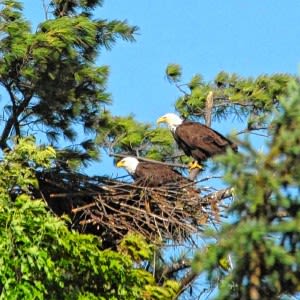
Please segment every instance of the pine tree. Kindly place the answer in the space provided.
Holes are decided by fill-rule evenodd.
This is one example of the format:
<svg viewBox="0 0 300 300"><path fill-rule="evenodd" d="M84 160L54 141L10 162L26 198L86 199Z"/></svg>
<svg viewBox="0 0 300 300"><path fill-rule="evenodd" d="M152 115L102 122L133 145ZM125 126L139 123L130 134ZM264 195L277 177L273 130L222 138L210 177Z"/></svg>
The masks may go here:
<svg viewBox="0 0 300 300"><path fill-rule="evenodd" d="M237 217L233 223L223 227L216 237L220 243L211 249L206 267L210 270L211 277L215 268L212 257L225 257L230 253L234 262L234 267L220 284L220 291L218 299L281 299L299 295L300 262L298 253L300 248L299 229L299 186L300 148L299 144L300 128L300 90L299 81L290 83L288 90L288 96L281 98L278 103L280 110L275 115L274 120L270 123L269 130L270 137L267 143L267 150L263 152L258 150L247 140L240 141L244 152L237 155L228 156L220 159L220 167L225 168L225 179L234 189L234 201L229 212Z"/></svg>
<svg viewBox="0 0 300 300"><path fill-rule="evenodd" d="M48 13L48 19L40 24L36 31L32 30L29 23L22 14L22 5L18 0L1 1L1 9L0 20L1 24L0 57L0 82L6 91L5 104L6 121L2 123L2 127L0 135L0 146L2 150L10 148L10 138L39 133L45 135L45 139L57 147L61 141L62 137L77 145L66 149L58 153L63 160L79 164L88 160L99 158L99 152L93 140L93 135L101 122L101 113L110 101L110 96L105 90L108 73L108 66L97 66L95 62L100 47L110 48L118 38L134 42L134 34L138 28L134 26L130 26L124 21L115 20L111 21L94 19L91 12L103 1L51 1ZM81 131L87 133L88 139L83 139L77 135Z"/></svg>
<svg viewBox="0 0 300 300"><path fill-rule="evenodd" d="M104 149L115 158L130 155L163 161L182 170L190 159L175 147L174 141L168 130L135 121L133 116L120 117L111 115L106 106L112 102L106 88L109 67L95 65L102 47L110 49L118 38L133 41L138 28L117 20L110 21L94 19L93 10L103 4L101 0L82 1L62 0L51 1L44 20L34 31L23 15L21 2L12 0L2 0L0 4L1 37L0 42L0 83L4 89L3 98L5 116L0 125L0 145L4 158L0 165L1 247L3 251L0 283L1 297L37 298L122 299L153 299L200 298L209 287L217 287L218 299L273 299L296 294L299 290L299 215L299 99L300 95L299 80L287 74L261 75L256 78L246 78L221 71L212 82L205 82L199 73L184 83L181 67L174 63L166 68L166 76L180 94L174 106L181 116L200 121L212 127L219 121L239 119L244 128L231 137L240 145L239 154L229 153L211 163L223 174L228 188L217 190L213 183L208 193L200 185L202 201L209 201L210 210L205 207L208 213L195 217L195 211L184 211L184 203L177 201L168 207L169 218L161 218L163 226L154 227L161 235L153 238L156 248L147 240L153 231L146 235L150 219L157 221L148 205L143 212L146 216L143 225L118 230L113 227L118 221L108 216L107 222L117 235L105 230L100 238L71 231L66 225L73 228L75 220L67 221L54 215L51 206L35 199L56 192L62 201L71 198L56 191L69 192L85 206L90 196L86 191L98 192L101 184L106 183L105 192L109 193L120 182L99 178L89 178L73 171L79 166L99 157L99 149ZM181 223L196 229L207 244L200 248L192 244L194 257L185 254L166 259L163 247L173 239L176 244L176 235L192 238L178 225L164 226L178 210L184 212ZM133 204L165 201L169 197L156 190L138 189L127 183L127 203L115 201L111 210L127 205L136 209ZM265 151L257 150L249 134L266 134ZM139 227L144 236L130 235L114 244L109 243L118 236ZM31 138L21 138L37 134L45 146L37 147ZM220 211L219 203L231 197L230 209ZM197 281L208 279L204 289L197 291ZM48 178L49 167L58 176ZM71 144L64 147L60 146L64 138ZM223 215L234 217L223 224ZM122 217L130 219L131 215L124 213ZM218 220L219 225L212 224L211 220ZM55 177L54 185L48 184ZM115 251L102 249L112 247ZM161 205L162 212L167 206Z"/></svg>
<svg viewBox="0 0 300 300"><path fill-rule="evenodd" d="M299 229L299 170L300 164L299 131L300 87L298 79L285 74L263 75L256 78L242 78L234 74L219 73L213 83L206 84L199 75L194 76L188 84L182 84L182 71L179 65L173 64L168 66L166 71L171 83L183 94L176 102L176 108L183 116L208 122L239 118L245 126L236 137L232 136L239 145L239 153L232 152L214 159L218 171L225 171L224 180L232 189L233 200L225 216L230 219L218 227L208 229L202 237L207 239L207 246L202 247L188 263L190 267L181 280L186 286L182 285L183 298L190 299L193 295L196 299L202 295L206 298L212 290L216 299L291 299L299 294ZM189 289L184 294L184 289L193 286L197 290L197 284L192 284L199 276L203 282L207 278L207 287L188 295ZM251 133L262 135L264 139L264 150L255 146L255 139L250 138ZM213 94L212 103L209 109L207 105L209 93ZM179 270L186 270L187 266L185 262Z"/></svg>

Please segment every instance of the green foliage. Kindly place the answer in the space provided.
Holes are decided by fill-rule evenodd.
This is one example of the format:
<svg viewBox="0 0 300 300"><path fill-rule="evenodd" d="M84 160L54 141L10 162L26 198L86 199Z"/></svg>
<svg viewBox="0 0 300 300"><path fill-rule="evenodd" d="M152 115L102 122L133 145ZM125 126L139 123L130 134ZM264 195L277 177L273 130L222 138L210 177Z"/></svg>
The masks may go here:
<svg viewBox="0 0 300 300"><path fill-rule="evenodd" d="M234 261L234 269L225 277L220 286L220 291L218 299L273 299L285 294L296 295L300 289L300 258L298 254L300 249L300 217L299 213L300 205L299 199L300 171L300 87L297 81L290 84L288 96L284 97L279 100L280 109L271 125L271 140L265 152L255 150L247 140L241 142L243 150L237 154L231 153L226 156L218 158L220 166L226 170L225 179L234 189L234 201L230 210L236 221L231 225L223 226L219 234L213 234L219 241L217 245L211 247L205 259L205 268L209 270L209 277L213 276L218 259L231 253Z"/></svg>
<svg viewBox="0 0 300 300"><path fill-rule="evenodd" d="M145 299L158 300L171 300L176 299L177 294L180 287L179 283L176 281L172 280L168 280L160 287L155 287L148 285L145 287L146 291L145 295Z"/></svg>
<svg viewBox="0 0 300 300"><path fill-rule="evenodd" d="M197 74L195 75L194 75L188 84L188 86L191 91L200 86L201 86L201 85L203 82L201 75Z"/></svg>
<svg viewBox="0 0 300 300"><path fill-rule="evenodd" d="M182 73L182 71L180 65L176 64L169 64L166 69L166 74L169 80L175 82L180 81Z"/></svg>
<svg viewBox="0 0 300 300"><path fill-rule="evenodd" d="M73 14L77 12L79 11L77 10L82 10L82 13L88 14L88 12L97 6L102 6L103 2L103 0L88 0L72 1L58 0L54 0L50 2L51 7L55 8L54 9L54 15L58 17Z"/></svg>
<svg viewBox="0 0 300 300"><path fill-rule="evenodd" d="M0 248L1 252L0 265L0 299L161 299L170 299L163 296L173 294L176 288L175 283L160 287L156 286L154 279L150 273L138 268L134 268L133 258L136 262L149 258L152 253L151 247L141 237L129 235L121 244L122 252L118 253L110 250L100 251L101 242L96 236L81 234L69 230L64 219L60 219L52 215L41 200L31 200L30 186L36 185L35 168L48 168L55 157L55 152L51 147L41 148L36 147L32 138L20 139L14 150L7 154L0 164Z"/></svg>
<svg viewBox="0 0 300 300"><path fill-rule="evenodd" d="M127 255L131 257L134 261L138 262L141 260L149 260L152 258L153 254L153 245L148 244L143 236L136 234L132 233L122 240L118 248L118 251Z"/></svg>
<svg viewBox="0 0 300 300"><path fill-rule="evenodd" d="M171 82L173 82L183 95L178 98L175 105L178 112L185 117L204 117L205 111L206 99L209 92L213 90L214 96L214 105L213 112L214 118L219 120L226 119L229 114L231 118L244 116L248 116L248 128L253 128L261 124L260 119L273 112L274 108L278 107L279 101L281 97L286 95L287 85L291 80L292 76L285 74L263 75L253 78L245 78L241 77L236 74L230 74L223 71L216 75L215 80L211 83L205 83L202 79L200 75L194 75L188 84L180 83L182 76L181 67L177 65L169 65L166 70L166 74Z"/></svg>
<svg viewBox="0 0 300 300"><path fill-rule="evenodd" d="M49 167L58 162L76 168L83 162L99 158L99 146L113 153L123 153L161 160L173 160L175 151L173 138L166 128L157 128L138 122L132 117L113 117L105 108L110 102L110 95L105 91L109 71L107 66L96 66L95 62L101 48L110 49L117 39L133 41L137 27L128 25L126 21L93 19L93 10L102 4L102 0L87 0L71 1L57 0L49 1L52 11L36 30L32 30L28 21L24 18L21 3L15 0L1 0L0 8L0 83L4 88L5 121L0 122L0 147L6 154L0 165L0 299L175 299L178 295L181 286L178 282L165 280L162 287L156 284L153 276L141 268L143 263L152 261L154 248L137 235L130 235L120 244L119 253L110 250L100 251L101 242L94 236L79 234L68 230L64 220L54 217L40 200L31 201L32 187L38 187L35 172ZM255 150L247 138L241 144L239 154L229 152L227 156L219 159L220 167L226 171L225 180L234 187L235 199L231 211L235 218L235 224L222 227L219 233L207 233L219 241L208 250L197 253L190 269L197 274L206 269L212 283L219 280L220 266L223 270L219 299L272 299L283 294L294 294L300 290L299 222L300 92L299 84L294 82L287 95L287 86L293 77L285 74L263 75L256 78L245 78L221 71L213 82L207 83L197 74L186 83L182 83L183 76L181 66L171 63L166 70L166 76L179 90L181 94L176 103L176 108L183 117L200 118L204 116L207 96L211 90L214 96L213 116L221 121L229 117L246 117L249 130L265 125L277 110L277 115L269 130L272 137L266 153ZM47 140L56 148L56 152L50 147L36 147L33 138L19 139L29 133L40 131L41 127ZM230 271L225 260L230 252L234 261L234 269ZM61 150L62 137L74 144ZM13 146L13 136L17 142L12 151L7 150ZM77 140L84 131L84 140Z"/></svg>
<svg viewBox="0 0 300 300"><path fill-rule="evenodd" d="M1 258L0 280L2 284L2 295L5 299L10 298L33 299L65 299L76 298L87 293L94 295L94 299L137 299L142 293L142 287L147 283L153 282L151 275L144 271L134 269L132 262L128 256L118 254L112 251L101 251L97 248L100 244L96 237L70 232L63 222L46 212L44 204L40 201L31 201L28 196L18 198L12 208L2 207L1 212L1 249L3 254Z"/></svg>
<svg viewBox="0 0 300 300"><path fill-rule="evenodd" d="M105 91L108 74L108 66L95 66L98 51L102 47L110 48L118 38L133 41L137 27L131 27L124 21L118 21L96 20L92 19L92 11L97 5L101 5L102 1L89 0L75 1L51 1L50 5L54 8L54 18L49 18L40 24L36 31L32 31L28 21L23 18L20 1L1 1L0 12L0 58L0 83L5 89L7 93L6 106L7 122L2 122L0 129L0 146L3 150L8 147L8 140L12 135L23 136L33 132L45 133L45 137L53 144L61 145L61 136L72 142L77 142L79 132L85 131L91 139L99 125L99 116L105 105L110 103L110 95ZM78 152L75 165L81 161L86 161L100 157L95 144L87 148L79 141L72 153ZM68 156L65 160L69 160Z"/></svg>
<svg viewBox="0 0 300 300"><path fill-rule="evenodd" d="M126 153L129 155L137 155L158 160L167 159L173 154L174 141L170 133L166 128L152 128L151 125L138 122L131 116L125 117L113 117L107 112L102 115L101 125L102 123L103 125L98 132L97 143L115 153Z"/></svg>
<svg viewBox="0 0 300 300"><path fill-rule="evenodd" d="M0 175L0 188L2 205L10 205L8 191L17 193L21 191L26 191L28 194L30 186L34 186L37 187L37 181L34 175L35 170L41 166L50 167L51 163L55 157L55 151L52 147L41 148L38 152L33 138L29 137L25 139L21 139L15 147L15 151L10 152L6 154L6 159L1 162Z"/></svg>

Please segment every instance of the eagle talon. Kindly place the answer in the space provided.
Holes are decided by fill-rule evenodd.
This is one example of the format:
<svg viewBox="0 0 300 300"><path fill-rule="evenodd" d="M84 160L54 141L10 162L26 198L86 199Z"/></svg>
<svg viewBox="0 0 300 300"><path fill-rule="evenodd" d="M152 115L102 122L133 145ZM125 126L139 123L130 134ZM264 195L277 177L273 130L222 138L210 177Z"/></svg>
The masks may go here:
<svg viewBox="0 0 300 300"><path fill-rule="evenodd" d="M189 168L189 170L197 169L202 170L203 168L203 166L199 164L196 160L193 161L188 164Z"/></svg>

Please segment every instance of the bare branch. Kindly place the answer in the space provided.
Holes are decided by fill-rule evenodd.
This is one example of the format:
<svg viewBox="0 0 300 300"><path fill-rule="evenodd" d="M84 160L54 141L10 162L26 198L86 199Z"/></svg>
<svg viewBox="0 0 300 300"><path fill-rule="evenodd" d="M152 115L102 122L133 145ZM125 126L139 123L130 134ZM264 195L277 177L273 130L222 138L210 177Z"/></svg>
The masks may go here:
<svg viewBox="0 0 300 300"><path fill-rule="evenodd" d="M210 91L207 96L206 100L205 113L205 120L206 126L211 127L211 118L212 110L214 103L214 96L212 91Z"/></svg>
<svg viewBox="0 0 300 300"><path fill-rule="evenodd" d="M203 196L203 201L210 203L213 200L218 202L227 198L229 198L233 196L233 188L228 188L220 190L219 190L215 192L211 193L204 197Z"/></svg>
<svg viewBox="0 0 300 300"><path fill-rule="evenodd" d="M3 150L8 148L7 141L8 138L13 128L15 128L17 134L18 134L19 128L18 118L19 116L24 110L28 105L32 97L30 96L24 98L18 106L17 102L15 97L11 90L11 86L7 85L5 87L10 96L10 100L11 100L13 106L13 110L11 115L8 119L2 133L0 140L0 148Z"/></svg>
<svg viewBox="0 0 300 300"><path fill-rule="evenodd" d="M189 177L188 175L189 180L194 181L198 175L201 171L201 169L199 168L194 168L190 170L189 173Z"/></svg>
<svg viewBox="0 0 300 300"><path fill-rule="evenodd" d="M181 281L180 284L180 288L176 298L182 294L185 290L191 286L194 281L198 276L200 274L193 272L195 271L190 270L184 277Z"/></svg>
<svg viewBox="0 0 300 300"><path fill-rule="evenodd" d="M46 4L46 1L44 0L42 1L43 5L43 8L45 16L45 19L48 20L48 13L50 5L50 3Z"/></svg>
<svg viewBox="0 0 300 300"><path fill-rule="evenodd" d="M254 131L265 130L267 130L269 129L269 127L250 127L238 132L236 135L238 135L246 133L251 133L256 134L252 132ZM262 135L265 136L267 135Z"/></svg>
<svg viewBox="0 0 300 300"><path fill-rule="evenodd" d="M136 158L141 161L149 162L158 164L165 165L172 167L185 168L189 168L189 166L182 164L173 163L163 162L146 158L138 156ZM122 158L126 157L129 155L123 154L121 154L109 153L109 156L117 157Z"/></svg>
<svg viewBox="0 0 300 300"><path fill-rule="evenodd" d="M187 86L187 84L181 84L181 85L175 82L175 85L178 90L186 96L190 96L189 95L182 87L183 86Z"/></svg>
<svg viewBox="0 0 300 300"><path fill-rule="evenodd" d="M171 278L173 274L191 267L191 261L187 259L188 260L182 260L181 258L181 260L177 262L170 265L167 265L164 269L161 276L163 278Z"/></svg>

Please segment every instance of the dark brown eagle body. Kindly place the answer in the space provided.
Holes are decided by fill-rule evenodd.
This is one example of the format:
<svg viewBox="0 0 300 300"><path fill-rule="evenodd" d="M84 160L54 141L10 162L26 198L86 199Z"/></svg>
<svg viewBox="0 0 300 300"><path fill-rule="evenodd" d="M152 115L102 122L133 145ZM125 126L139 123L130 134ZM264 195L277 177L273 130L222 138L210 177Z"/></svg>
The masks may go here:
<svg viewBox="0 0 300 300"><path fill-rule="evenodd" d="M196 122L188 121L184 121L183 123L177 126L175 132L173 132L174 139L175 139L179 147L183 150L186 155L191 156L199 162L199 163L213 156L224 153L227 147L231 147L235 151L237 151L237 145L232 142L221 134L207 126Z"/></svg>
<svg viewBox="0 0 300 300"><path fill-rule="evenodd" d="M134 174L132 175L135 180L138 184L147 186L151 187L164 186L168 185L173 187L176 186L185 185L190 183L190 181L182 176L180 173L166 165L146 162L139 162L136 169Z"/></svg>

